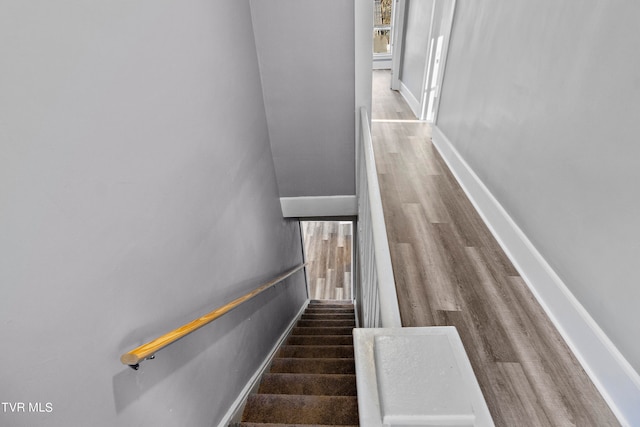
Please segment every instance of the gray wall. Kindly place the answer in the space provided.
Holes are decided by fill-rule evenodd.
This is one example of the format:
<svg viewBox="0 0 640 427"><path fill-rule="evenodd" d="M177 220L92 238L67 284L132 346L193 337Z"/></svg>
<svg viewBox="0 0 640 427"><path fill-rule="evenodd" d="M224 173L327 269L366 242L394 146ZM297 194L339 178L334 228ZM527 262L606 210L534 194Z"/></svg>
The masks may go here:
<svg viewBox="0 0 640 427"><path fill-rule="evenodd" d="M420 102L423 96L421 96L429 45L429 30L433 5L433 0L406 0L405 13L406 11L403 41L403 49L399 75L401 81L416 99Z"/></svg>
<svg viewBox="0 0 640 427"><path fill-rule="evenodd" d="M0 5L0 182L0 338L0 401L5 402L51 402L53 413L0 413L0 426L209 426L218 421L306 298L302 273L156 355L156 360L144 362L137 373L119 362L120 354L242 294L302 260L298 224L282 220L267 127L248 0L175 2L142 0L106 2L63 2L6 0Z"/></svg>
<svg viewBox="0 0 640 427"><path fill-rule="evenodd" d="M508 2L496 0L458 0L442 95L438 124L457 149L635 369L640 372L640 312L637 307L640 295L637 267L640 250L640 166L640 145L637 140L640 133L640 30L640 4L632 2L570 1L560 3L552 0Z"/></svg>
<svg viewBox="0 0 640 427"><path fill-rule="evenodd" d="M355 194L355 136L354 107L355 77L354 46L354 2L341 0L251 0L253 19L262 79L266 112L279 189L281 197L349 195Z"/></svg>

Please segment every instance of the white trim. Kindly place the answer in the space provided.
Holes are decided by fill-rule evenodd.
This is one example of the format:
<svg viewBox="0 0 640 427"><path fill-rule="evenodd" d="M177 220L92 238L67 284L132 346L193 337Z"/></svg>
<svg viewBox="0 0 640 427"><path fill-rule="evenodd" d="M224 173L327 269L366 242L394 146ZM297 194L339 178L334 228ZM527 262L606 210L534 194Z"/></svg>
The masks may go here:
<svg viewBox="0 0 640 427"><path fill-rule="evenodd" d="M623 425L640 425L640 376L633 368L563 282L467 163L443 132L434 125L432 135L434 145L442 156L468 197L560 333L615 414Z"/></svg>
<svg viewBox="0 0 640 427"><path fill-rule="evenodd" d="M401 55L403 48L404 17L405 15L405 0L395 0L393 8L391 51L392 55L391 78L390 86L392 90L399 90L400 80L399 78L401 65L400 63Z"/></svg>
<svg viewBox="0 0 640 427"><path fill-rule="evenodd" d="M434 43L433 27L434 25L436 5L436 1L433 1L429 28L429 32L427 40L429 41L428 53L425 51L426 58L426 62L424 70L423 82L421 87L420 98L420 114L416 116L421 120L425 120L425 116L427 97L427 92L429 89L429 82L431 70L431 65Z"/></svg>
<svg viewBox="0 0 640 427"><path fill-rule="evenodd" d="M416 117L416 118L420 117L419 112L420 114L420 103L402 81L400 81L400 93L403 97L409 106Z"/></svg>
<svg viewBox="0 0 640 427"><path fill-rule="evenodd" d="M418 117L422 120L425 120L426 118L427 93L429 89L427 85L428 79L431 72L431 64L433 53L433 48L434 40L431 36L432 30L432 25L430 31L429 52L427 58L427 65L423 83L423 88L421 100L421 115ZM433 25L433 18L432 23ZM435 1L434 4L435 7Z"/></svg>
<svg viewBox="0 0 640 427"><path fill-rule="evenodd" d="M302 228L302 221L298 221L299 230L301 247L303 258L303 263L305 264L305 268L303 269L305 281L305 287L307 299L310 299L310 291L309 280L307 272L307 255L305 249L304 234Z"/></svg>
<svg viewBox="0 0 640 427"><path fill-rule="evenodd" d="M384 70L391 69L392 65L392 60L390 56L386 56L381 58L377 58L374 56L372 64L372 69L375 70Z"/></svg>
<svg viewBox="0 0 640 427"><path fill-rule="evenodd" d="M372 119L371 122L374 123L404 123L411 124L409 123L418 124L424 124L427 122L417 119Z"/></svg>
<svg viewBox="0 0 640 427"><path fill-rule="evenodd" d="M355 155L354 183L357 191L357 183L358 159L360 135L360 119L359 108L364 107L371 113L372 97L372 78L373 44L373 5L371 0L354 0L354 38L355 60L354 74L355 82L355 98L354 113L355 135L354 145Z"/></svg>
<svg viewBox="0 0 640 427"><path fill-rule="evenodd" d="M451 33L452 33L456 7L456 0L453 0L449 21L448 19L448 27L446 31L445 38L443 45L443 50L441 56L441 62L439 74L437 82L437 92L435 98L435 102L433 119L433 123L437 123L437 119L439 112L442 89L445 74L449 48L451 41Z"/></svg>
<svg viewBox="0 0 640 427"><path fill-rule="evenodd" d="M291 322L287 328L279 338L276 343L262 363L254 373L219 423L217 427L227 427L236 417L240 417L240 413L250 393L258 386L260 381L280 347L288 336L306 308L310 300L307 299Z"/></svg>
<svg viewBox="0 0 640 427"><path fill-rule="evenodd" d="M351 216L357 215L357 199L355 195L337 195L339 196L281 197L280 199L282 211L284 217L306 217Z"/></svg>

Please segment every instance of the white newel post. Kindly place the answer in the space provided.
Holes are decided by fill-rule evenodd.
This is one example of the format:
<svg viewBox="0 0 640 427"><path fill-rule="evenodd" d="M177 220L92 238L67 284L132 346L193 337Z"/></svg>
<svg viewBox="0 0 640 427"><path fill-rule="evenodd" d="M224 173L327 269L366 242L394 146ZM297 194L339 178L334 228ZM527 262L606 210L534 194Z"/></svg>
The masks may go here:
<svg viewBox="0 0 640 427"><path fill-rule="evenodd" d="M419 328L388 328L354 329L354 340L360 425L369 427L388 426L398 427L415 426L469 426L488 427L494 424L464 348L455 327L423 327Z"/></svg>

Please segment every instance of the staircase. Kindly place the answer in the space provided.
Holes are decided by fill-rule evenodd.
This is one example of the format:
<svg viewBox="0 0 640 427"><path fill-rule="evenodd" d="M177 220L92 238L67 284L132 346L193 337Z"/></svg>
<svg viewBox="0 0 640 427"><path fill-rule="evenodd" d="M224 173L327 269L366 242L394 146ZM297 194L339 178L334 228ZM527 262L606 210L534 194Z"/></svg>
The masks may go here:
<svg viewBox="0 0 640 427"><path fill-rule="evenodd" d="M312 300L287 339L276 355L269 370L263 377L257 393L250 395L244 410L241 422L237 425L242 427L309 426L333 425L346 427L358 425L358 417L352 331L355 326L354 307L350 302Z"/></svg>

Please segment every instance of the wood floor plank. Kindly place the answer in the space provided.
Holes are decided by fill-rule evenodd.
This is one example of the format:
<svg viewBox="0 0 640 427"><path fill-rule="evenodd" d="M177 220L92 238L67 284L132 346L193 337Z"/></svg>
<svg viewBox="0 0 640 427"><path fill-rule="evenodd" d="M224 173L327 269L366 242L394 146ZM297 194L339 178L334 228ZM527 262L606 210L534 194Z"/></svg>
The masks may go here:
<svg viewBox="0 0 640 427"><path fill-rule="evenodd" d="M438 311L439 317L444 322L443 325L456 327L479 384L484 397L493 419L496 426L509 426L504 422L505 418L502 414L501 407L508 403L499 398L501 389L496 387L495 376L495 364L492 357L489 357L483 340L474 323L468 321L463 312L459 311Z"/></svg>
<svg viewBox="0 0 640 427"><path fill-rule="evenodd" d="M498 368L496 378L501 385L499 393L500 398L505 404L501 405L500 411L505 422L510 425L518 425L522 424L523 414L529 425L544 427L554 427L555 425L548 419L543 407L536 404L538 398L529 381L522 367L519 363L497 363Z"/></svg>
<svg viewBox="0 0 640 427"><path fill-rule="evenodd" d="M345 299L349 300L352 299L352 288L351 271L349 270L344 272L344 281L345 285L342 290L343 291L342 298L337 298L340 299Z"/></svg>
<svg viewBox="0 0 640 427"><path fill-rule="evenodd" d="M414 325L421 323L426 323L430 325L436 325L435 321L432 314L432 305L430 301L429 292L431 288L427 286L424 274L419 271L419 264L415 258L415 253L412 245L408 243L395 243L390 246L392 259L392 263L397 266L396 271L395 280L397 284L397 290L404 294L397 296L400 302L411 305L401 311L401 316L402 324L407 326Z"/></svg>
<svg viewBox="0 0 640 427"><path fill-rule="evenodd" d="M390 86L390 74L382 70L373 70L373 77L372 93L374 98L384 102L379 102L372 107L372 119L416 119L415 115L408 109L401 95L397 92L389 90Z"/></svg>
<svg viewBox="0 0 640 427"><path fill-rule="evenodd" d="M344 252L344 247L336 247L335 266L336 276L335 281L336 279L335 286L337 288L342 288L344 285L344 271L345 267L344 263L345 259ZM337 240L336 243L337 246Z"/></svg>
<svg viewBox="0 0 640 427"><path fill-rule="evenodd" d="M318 278L312 283L315 283L315 288L312 287L311 292L310 292L313 296L314 299L318 299L319 300L324 299L324 291L326 288L325 284L326 280L325 278Z"/></svg>
<svg viewBox="0 0 640 427"><path fill-rule="evenodd" d="M399 195L394 191L395 185L392 175L386 174L380 174L379 180L381 191L385 196L382 200L384 215L385 213L385 223L387 230L388 237L390 242L403 243L409 243L412 239L412 232L409 228L407 222L404 218L404 213L396 207L402 204Z"/></svg>
<svg viewBox="0 0 640 427"><path fill-rule="evenodd" d="M350 299L352 294L350 277L351 273L352 225L350 221L301 221L305 253L305 259L309 264L307 268L307 278L309 285L311 298L318 299Z"/></svg>
<svg viewBox="0 0 640 427"><path fill-rule="evenodd" d="M416 259L424 266L424 270L428 272L425 278L427 284L433 291L435 297L433 300L434 308L438 310L454 311L460 309L458 290L454 277L448 274L447 253L443 252L434 227L425 217L424 212L419 204L405 204L400 207L405 214L405 219L412 233L412 243L416 251Z"/></svg>
<svg viewBox="0 0 640 427"><path fill-rule="evenodd" d="M556 404L560 402L565 406L564 410L576 420L576 425L618 425L615 421L611 421L609 408L602 404L596 404L588 398L600 395L567 345L521 277L516 276L510 278L513 285L510 289L518 308L510 313L520 327L509 328L512 335L512 341L516 342L516 349L520 354L519 358L541 400ZM562 418L555 416L555 422L562 422Z"/></svg>

